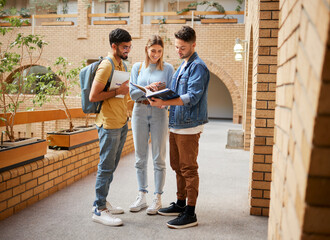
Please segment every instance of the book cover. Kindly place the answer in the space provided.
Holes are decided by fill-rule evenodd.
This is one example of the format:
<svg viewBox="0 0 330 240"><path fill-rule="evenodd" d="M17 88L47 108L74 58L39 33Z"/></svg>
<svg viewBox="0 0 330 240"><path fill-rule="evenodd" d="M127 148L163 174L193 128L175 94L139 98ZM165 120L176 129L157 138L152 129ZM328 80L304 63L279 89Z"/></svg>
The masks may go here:
<svg viewBox="0 0 330 240"><path fill-rule="evenodd" d="M111 82L109 90L111 90L119 88L122 83L128 80L129 80L130 74L129 76L129 72L114 70L114 71ZM116 98L124 98L124 95L117 95Z"/></svg>
<svg viewBox="0 0 330 240"><path fill-rule="evenodd" d="M176 98L180 97L179 96L179 95L175 93L175 92L168 88L165 88L161 90L152 92L152 91L149 90L142 86L135 84L131 82L132 85L138 88L142 91L144 92L146 97L149 98L153 97L162 99L163 100L168 100Z"/></svg>

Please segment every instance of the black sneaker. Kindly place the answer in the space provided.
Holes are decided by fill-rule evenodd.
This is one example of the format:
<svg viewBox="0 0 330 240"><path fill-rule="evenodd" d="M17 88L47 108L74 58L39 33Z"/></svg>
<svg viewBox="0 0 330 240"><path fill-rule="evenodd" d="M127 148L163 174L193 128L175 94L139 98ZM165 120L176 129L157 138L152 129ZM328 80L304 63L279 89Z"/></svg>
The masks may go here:
<svg viewBox="0 0 330 240"><path fill-rule="evenodd" d="M177 216L181 213L185 211L185 207L181 207L174 202L172 202L170 206L166 208L162 208L158 210L158 214L165 216Z"/></svg>
<svg viewBox="0 0 330 240"><path fill-rule="evenodd" d="M180 213L180 215L176 218L166 223L169 228L180 229L196 226L198 225L196 214L193 216L190 215L185 212L184 213Z"/></svg>

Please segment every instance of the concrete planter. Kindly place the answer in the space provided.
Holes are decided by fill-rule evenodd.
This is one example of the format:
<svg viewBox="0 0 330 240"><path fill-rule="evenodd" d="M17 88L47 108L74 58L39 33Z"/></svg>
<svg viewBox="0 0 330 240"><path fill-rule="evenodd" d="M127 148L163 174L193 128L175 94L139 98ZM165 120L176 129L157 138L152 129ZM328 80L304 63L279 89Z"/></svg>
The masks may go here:
<svg viewBox="0 0 330 240"><path fill-rule="evenodd" d="M98 133L96 128L94 127L91 127L87 128L77 128L72 132L63 131L59 132L55 132L47 133L48 146L52 149L58 149L69 150L82 146L98 141Z"/></svg>
<svg viewBox="0 0 330 240"><path fill-rule="evenodd" d="M27 141L21 141L14 143L4 143L8 146L2 146L0 150L0 172L6 171L19 166L39 160L44 158L44 156L47 152L47 144L46 140L34 139L27 139Z"/></svg>

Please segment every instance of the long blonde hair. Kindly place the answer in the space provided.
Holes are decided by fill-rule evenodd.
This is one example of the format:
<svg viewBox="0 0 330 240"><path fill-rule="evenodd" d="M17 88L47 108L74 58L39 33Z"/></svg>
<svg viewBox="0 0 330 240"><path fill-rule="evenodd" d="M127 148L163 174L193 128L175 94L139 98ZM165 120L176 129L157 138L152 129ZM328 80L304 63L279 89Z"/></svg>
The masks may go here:
<svg viewBox="0 0 330 240"><path fill-rule="evenodd" d="M162 38L158 35L153 35L148 41L145 48L146 57L145 61L146 67L145 65L146 69L148 67L150 63L150 59L148 55L148 50L151 46L155 45L159 45L161 46L163 50L162 55L157 62L156 68L162 71L163 71L163 60L164 48L164 44Z"/></svg>

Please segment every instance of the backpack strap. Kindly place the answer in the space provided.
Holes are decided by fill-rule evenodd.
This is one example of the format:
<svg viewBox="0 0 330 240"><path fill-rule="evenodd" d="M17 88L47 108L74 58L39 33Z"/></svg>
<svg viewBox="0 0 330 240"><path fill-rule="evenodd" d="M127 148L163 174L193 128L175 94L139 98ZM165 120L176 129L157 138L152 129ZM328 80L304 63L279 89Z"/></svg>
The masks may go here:
<svg viewBox="0 0 330 240"><path fill-rule="evenodd" d="M106 57L106 59L108 59L112 66L112 68L110 76L104 89L104 91L108 91L107 90L110 86L110 85L112 78L115 68L114 64L111 58L110 57Z"/></svg>
<svg viewBox="0 0 330 240"><path fill-rule="evenodd" d="M128 71L127 68L127 66L124 61L122 61L126 72Z"/></svg>

